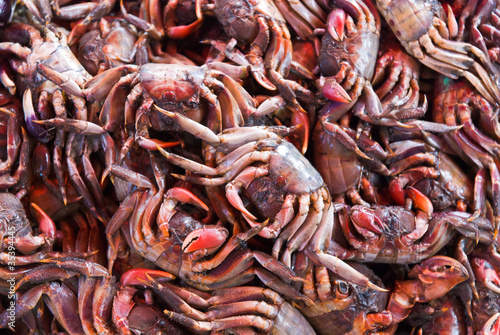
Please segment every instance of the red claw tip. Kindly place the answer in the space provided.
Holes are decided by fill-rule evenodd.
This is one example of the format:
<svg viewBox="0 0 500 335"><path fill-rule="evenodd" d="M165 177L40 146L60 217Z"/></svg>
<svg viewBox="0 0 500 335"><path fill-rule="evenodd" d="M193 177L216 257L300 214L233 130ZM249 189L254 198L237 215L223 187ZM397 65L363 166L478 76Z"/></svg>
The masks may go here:
<svg viewBox="0 0 500 335"><path fill-rule="evenodd" d="M322 88L322 93L327 99L343 103L348 103L352 101L349 95L340 84L339 84L334 80L330 79L326 79Z"/></svg>
<svg viewBox="0 0 500 335"><path fill-rule="evenodd" d="M182 250L187 253L192 252L198 250L207 249L215 247L222 245L227 238L229 233L225 228L217 226L206 226L206 227L192 231L186 238L182 246Z"/></svg>
<svg viewBox="0 0 500 335"><path fill-rule="evenodd" d="M342 41L344 37L344 27L346 19L346 14L344 10L340 9L334 9L329 16L327 20L327 28L328 32L332 37L332 38L338 42Z"/></svg>

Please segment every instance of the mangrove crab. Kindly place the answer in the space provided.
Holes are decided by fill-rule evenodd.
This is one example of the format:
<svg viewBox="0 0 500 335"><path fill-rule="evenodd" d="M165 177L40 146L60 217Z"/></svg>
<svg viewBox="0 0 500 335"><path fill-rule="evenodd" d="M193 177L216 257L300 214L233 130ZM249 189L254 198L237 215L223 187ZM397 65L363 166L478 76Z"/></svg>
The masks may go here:
<svg viewBox="0 0 500 335"><path fill-rule="evenodd" d="M500 93L497 75L487 55L478 48L468 43L449 40L449 36L456 35L454 31L450 34L450 28L447 23L449 19L454 20L453 12L449 10L446 16L440 2L433 0L424 0L412 2L404 0L377 0L376 4L378 9L387 22L402 45L409 54L428 67L451 78L465 77L489 102L498 104L500 100ZM473 57L479 60L478 62Z"/></svg>
<svg viewBox="0 0 500 335"><path fill-rule="evenodd" d="M161 151L172 164L180 166L192 172L211 176L207 178L194 175L174 175L187 181L208 186L225 185L227 199L241 214L251 227L261 227L260 236L275 239L272 256L290 267L292 255L295 251L300 251L310 246L315 256L315 260L347 279L366 286L379 288L370 282L367 277L354 270L334 256L323 252L325 245L331 236L333 225L333 211L344 204L334 204L321 176L292 144L281 138L279 134L286 135L291 131L285 127L252 127L230 128L217 135L208 128L181 115L170 112L157 107L162 112L188 132L202 139L224 157L218 160L216 169L162 150ZM246 198L256 210L246 208L239 191L247 192ZM272 220L268 226L258 221Z"/></svg>
<svg viewBox="0 0 500 335"><path fill-rule="evenodd" d="M454 235L454 230L472 239L476 238L485 243L491 243L493 239L493 232L494 228L490 220L482 216L474 218L472 214L458 211L444 211L433 213L432 203L416 189L410 188L410 193L417 208L417 215L403 207L397 206L382 206L372 205L371 207L353 206L349 211L345 210L339 212L339 225L350 246L346 247L334 240L327 251L340 258L364 261L405 264L416 263L433 255L449 242Z"/></svg>

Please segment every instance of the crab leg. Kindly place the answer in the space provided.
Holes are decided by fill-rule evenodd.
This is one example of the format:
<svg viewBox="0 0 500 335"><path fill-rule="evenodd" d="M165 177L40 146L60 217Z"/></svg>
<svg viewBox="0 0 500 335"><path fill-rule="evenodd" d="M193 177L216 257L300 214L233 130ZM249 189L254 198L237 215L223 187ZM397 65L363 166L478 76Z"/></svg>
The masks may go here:
<svg viewBox="0 0 500 335"><path fill-rule="evenodd" d="M11 168L19 154L20 148L22 141L19 130L21 129L18 118L13 112L6 108L0 108L0 112L6 115L8 119L7 124L7 157L5 161L0 161L0 173L3 174L10 172Z"/></svg>
<svg viewBox="0 0 500 335"><path fill-rule="evenodd" d="M186 317L186 316L171 311L165 310L165 314L171 319L197 331L217 331L236 327L251 326L264 331L270 331L273 326L273 322L261 317L252 315L250 316L229 317L214 321L197 321Z"/></svg>
<svg viewBox="0 0 500 335"><path fill-rule="evenodd" d="M92 307L93 323L94 327L98 333L107 332L111 332L109 321L112 315L113 301L117 293L116 278L115 276L111 277L101 277L97 284L95 288Z"/></svg>
<svg viewBox="0 0 500 335"><path fill-rule="evenodd" d="M308 257L315 262L320 264L326 267L333 272L348 281L361 286L365 286L380 291L388 291L370 282L369 278L363 274L362 274L337 257L325 252L325 246L331 238L333 231L333 225L335 206L331 202L327 207L320 223L305 252Z"/></svg>
<svg viewBox="0 0 500 335"><path fill-rule="evenodd" d="M66 285L55 282L52 282L34 287L25 293L17 300L16 307L16 317L21 317L34 308L42 296L45 295L49 298L46 302L57 320L68 333L72 334L83 335L84 333L80 319L74 317L78 312L78 303L75 295ZM0 327L5 328L9 322L7 318L9 312L7 309L0 317Z"/></svg>
<svg viewBox="0 0 500 335"><path fill-rule="evenodd" d="M94 291L97 283L97 279L92 277L88 277L80 276L78 283L78 310L84 331L86 333L94 333L92 309L93 297Z"/></svg>

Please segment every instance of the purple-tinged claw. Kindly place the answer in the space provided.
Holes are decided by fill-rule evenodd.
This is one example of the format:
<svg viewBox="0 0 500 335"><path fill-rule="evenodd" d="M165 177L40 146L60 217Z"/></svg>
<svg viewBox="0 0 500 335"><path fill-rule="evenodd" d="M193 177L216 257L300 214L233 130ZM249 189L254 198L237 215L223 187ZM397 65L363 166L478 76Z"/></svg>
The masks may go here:
<svg viewBox="0 0 500 335"><path fill-rule="evenodd" d="M348 94L343 88L340 84L338 84L335 80L330 78L326 79L324 78L320 78L319 82L321 87L321 89L323 96L330 100L339 102L344 103L348 103L352 101Z"/></svg>
<svg viewBox="0 0 500 335"><path fill-rule="evenodd" d="M344 37L344 27L346 19L346 14L344 10L340 9L334 9L330 14L327 20L327 29L332 38L338 42L342 41Z"/></svg>
<svg viewBox="0 0 500 335"><path fill-rule="evenodd" d="M49 131L44 127L36 122L38 118L35 113L34 107L32 101L32 97L31 90L27 89L23 95L23 106L25 122L27 127L28 132L33 136L39 141L43 143L47 143L52 137Z"/></svg>

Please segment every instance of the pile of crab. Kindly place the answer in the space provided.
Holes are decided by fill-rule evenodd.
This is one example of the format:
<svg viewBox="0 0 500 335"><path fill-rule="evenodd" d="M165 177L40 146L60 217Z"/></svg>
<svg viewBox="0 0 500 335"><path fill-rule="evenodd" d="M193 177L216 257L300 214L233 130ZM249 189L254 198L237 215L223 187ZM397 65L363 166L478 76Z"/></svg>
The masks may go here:
<svg viewBox="0 0 500 335"><path fill-rule="evenodd" d="M0 0L0 323L0 331L12 334L457 334L500 334L500 7L499 1L373 0L110 0L96 1Z"/></svg>

